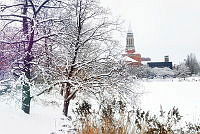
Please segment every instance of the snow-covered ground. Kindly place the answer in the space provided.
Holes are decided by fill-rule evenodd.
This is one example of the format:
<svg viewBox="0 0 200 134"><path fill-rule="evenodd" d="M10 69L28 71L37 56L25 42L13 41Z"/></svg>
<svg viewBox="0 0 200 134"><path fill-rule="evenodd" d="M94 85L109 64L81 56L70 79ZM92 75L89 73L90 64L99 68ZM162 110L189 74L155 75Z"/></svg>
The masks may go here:
<svg viewBox="0 0 200 134"><path fill-rule="evenodd" d="M51 131L54 127L54 118L51 117L54 115L50 116L45 116L39 115L35 113L28 115L24 114L22 111L16 110L13 109L5 106L1 106L0 109L0 120L1 118L0 125L0 130L2 134L12 134L14 133L19 134L23 134L27 133L32 134L38 133L43 134L52 132Z"/></svg>
<svg viewBox="0 0 200 134"><path fill-rule="evenodd" d="M60 121L58 120L63 117L61 111L59 112L58 108L52 107L43 107L39 106L35 107L33 105L31 110L32 110L30 115L28 115L24 113L20 110L8 105L0 104L0 133L3 134L49 134L53 132L57 131L58 126Z"/></svg>
<svg viewBox="0 0 200 134"><path fill-rule="evenodd" d="M160 106L162 105L163 110L167 111L171 110L174 106L179 109L180 114L183 116L183 120L188 122L192 122L194 123L200 121L200 78L194 78L194 77L186 80L172 79L167 79L161 80L163 79L153 80L149 80L142 82L144 87L144 94L141 98L141 105L142 109L147 111L149 110L154 113L158 114L160 110Z"/></svg>
<svg viewBox="0 0 200 134"><path fill-rule="evenodd" d="M184 116L184 121L195 122L199 121L200 117L200 78L191 78L184 81L185 80L180 81L177 79L164 79L166 80L159 79L149 80L145 80L141 82L142 87L141 88L142 92L144 89L144 93L140 100L141 104L141 108L146 111L151 111L151 113L159 114L160 106L161 104L165 111L169 111L171 109L175 106L179 108L180 114ZM52 100L59 99L55 97L49 98L49 96L45 96L47 97L42 99L44 100L36 99L38 101L33 101L31 105L31 114L29 115L23 113L20 109L19 105L17 106L13 103L0 102L0 134L63 134L61 130L64 130L63 125L67 126L69 128L70 123L66 119L62 114L62 104L54 103L54 101ZM53 103L47 104L45 100L51 100ZM56 102L62 102L61 100Z"/></svg>
<svg viewBox="0 0 200 134"><path fill-rule="evenodd" d="M54 95L48 95L42 99L38 98L34 99L31 104L31 111L29 115L24 113L20 108L20 102L13 101L9 102L10 101L5 100L5 102L0 102L0 134L64 134L64 130L65 132L65 134L68 132L65 130L69 130L71 127L72 123L68 121L68 120L62 113L62 104L58 104L57 102L63 102L57 98L54 99L57 101L52 101L53 97L52 96Z"/></svg>

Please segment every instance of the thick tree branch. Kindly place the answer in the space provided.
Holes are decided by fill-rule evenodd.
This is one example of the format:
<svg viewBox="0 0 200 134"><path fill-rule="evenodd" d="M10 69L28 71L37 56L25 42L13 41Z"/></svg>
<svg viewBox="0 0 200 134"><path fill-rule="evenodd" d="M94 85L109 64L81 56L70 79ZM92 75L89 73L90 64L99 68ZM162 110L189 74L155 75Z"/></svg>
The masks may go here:
<svg viewBox="0 0 200 134"><path fill-rule="evenodd" d="M37 15L44 6L44 5L50 1L51 0L45 0L38 8L35 13ZM31 1L33 0L28 0Z"/></svg>
<svg viewBox="0 0 200 134"><path fill-rule="evenodd" d="M77 88L76 90L75 90L69 95L65 101L67 102L71 100L74 96L78 90Z"/></svg>
<svg viewBox="0 0 200 134"><path fill-rule="evenodd" d="M1 18L0 19L1 20L2 20L14 22L24 22L21 20L13 19Z"/></svg>
<svg viewBox="0 0 200 134"><path fill-rule="evenodd" d="M55 87L57 85L65 84L70 83L71 84L74 82L70 81L61 81L54 83L48 88L33 96L30 98L34 98L35 96L39 96L43 94L52 90L54 86ZM77 91L76 90L76 92L77 92ZM73 94L73 93L72 92L72 94ZM74 94L75 94L75 93L74 92ZM72 95L72 97L73 97L73 96Z"/></svg>
<svg viewBox="0 0 200 134"><path fill-rule="evenodd" d="M16 7L23 6L25 4L16 4L14 5L0 5L1 12L2 11L4 11L6 9Z"/></svg>
<svg viewBox="0 0 200 134"><path fill-rule="evenodd" d="M27 40L23 40L21 41L12 42L4 41L0 41L1 44L15 44L26 43L30 42ZM53 36L57 36L57 34L52 34L44 36L43 36L35 40L33 40L34 43L46 38L49 38Z"/></svg>
<svg viewBox="0 0 200 134"><path fill-rule="evenodd" d="M13 14L0 14L0 17L12 17L25 18L31 20L31 18L26 16L27 15L23 15Z"/></svg>
<svg viewBox="0 0 200 134"><path fill-rule="evenodd" d="M31 6L33 10L34 16L36 16L36 10L34 5L32 1L33 0L29 0L29 1L31 4Z"/></svg>

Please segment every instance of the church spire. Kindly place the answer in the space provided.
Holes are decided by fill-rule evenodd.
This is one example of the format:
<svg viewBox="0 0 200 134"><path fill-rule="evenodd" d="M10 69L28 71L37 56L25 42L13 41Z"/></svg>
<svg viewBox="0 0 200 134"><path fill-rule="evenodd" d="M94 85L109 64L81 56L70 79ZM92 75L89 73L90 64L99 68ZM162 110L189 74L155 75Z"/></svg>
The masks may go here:
<svg viewBox="0 0 200 134"><path fill-rule="evenodd" d="M131 25L131 23L129 23L128 32L127 30L126 44L126 51L129 53L134 53L135 52L134 39L132 30Z"/></svg>
<svg viewBox="0 0 200 134"><path fill-rule="evenodd" d="M128 32L126 33L133 33L131 23L129 23Z"/></svg>

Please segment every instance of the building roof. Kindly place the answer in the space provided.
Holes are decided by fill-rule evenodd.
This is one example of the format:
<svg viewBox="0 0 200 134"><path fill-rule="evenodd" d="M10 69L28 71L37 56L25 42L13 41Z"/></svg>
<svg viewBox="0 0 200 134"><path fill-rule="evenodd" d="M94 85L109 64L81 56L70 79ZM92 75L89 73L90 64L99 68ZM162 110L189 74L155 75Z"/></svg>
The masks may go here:
<svg viewBox="0 0 200 134"><path fill-rule="evenodd" d="M162 68L167 67L171 69L172 69L172 62L148 62L148 64L147 62L148 66L154 68L155 67Z"/></svg>
<svg viewBox="0 0 200 134"><path fill-rule="evenodd" d="M126 56L122 58L124 59L122 60L129 62L139 62L127 56Z"/></svg>

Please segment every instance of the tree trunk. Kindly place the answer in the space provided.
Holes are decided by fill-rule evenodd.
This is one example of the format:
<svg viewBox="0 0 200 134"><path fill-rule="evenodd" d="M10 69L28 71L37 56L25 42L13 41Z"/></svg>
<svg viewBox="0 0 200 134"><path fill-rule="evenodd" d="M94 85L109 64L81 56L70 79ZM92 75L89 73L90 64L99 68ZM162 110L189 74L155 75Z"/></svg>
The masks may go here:
<svg viewBox="0 0 200 134"><path fill-rule="evenodd" d="M22 90L22 109L25 113L29 114L30 112L30 103L31 99L30 94L30 87L29 83L25 82L24 82ZM24 60L24 65L25 63L24 70L26 78L30 79L30 63L29 63L31 60L29 51L26 55L25 59ZM28 31L29 27L28 29L28 22L26 17L23 17L23 30L24 36L25 36L27 40L29 40ZM26 16L27 14L28 7L28 3L27 0L24 0L24 4L22 14ZM26 46L25 43L24 46ZM27 49L23 50L26 51L26 50Z"/></svg>
<svg viewBox="0 0 200 134"><path fill-rule="evenodd" d="M67 99L64 99L64 101L63 114L66 116L68 116L68 110L70 101L67 101Z"/></svg>
<svg viewBox="0 0 200 134"><path fill-rule="evenodd" d="M30 94L30 85L28 83L24 83L22 91L22 109L25 113L29 114L30 112L30 103L31 99Z"/></svg>
<svg viewBox="0 0 200 134"><path fill-rule="evenodd" d="M25 113L29 114L30 112L30 103L31 99L30 92L30 84L28 82L24 82L22 90L22 109ZM28 53L24 61L25 67L24 65L24 70L26 78L29 80L31 79L31 73L30 71L31 67L30 62L32 59L30 57L29 53Z"/></svg>
<svg viewBox="0 0 200 134"><path fill-rule="evenodd" d="M70 99L68 98L70 94L70 89L71 87L69 83L65 84L67 85L63 84L62 87L64 95L64 102L63 113L66 117L68 114L68 109L70 101Z"/></svg>
<svg viewBox="0 0 200 134"><path fill-rule="evenodd" d="M34 41L33 42L34 36L34 32L33 25L34 27L34 22L35 21L31 20L31 26L30 24L31 32L29 35L29 27L28 22L26 17L23 17L23 32L29 42L28 43L27 49L24 51L26 51L26 55L24 59L24 69L23 69L25 73L26 78L29 80L31 79L31 61L33 60L32 49ZM25 113L29 114L30 112L30 103L31 99L30 92L30 84L26 82L25 81L23 86L22 93L22 109ZM27 16L28 8L28 1L26 0L24 0L24 5L22 13L23 15Z"/></svg>

